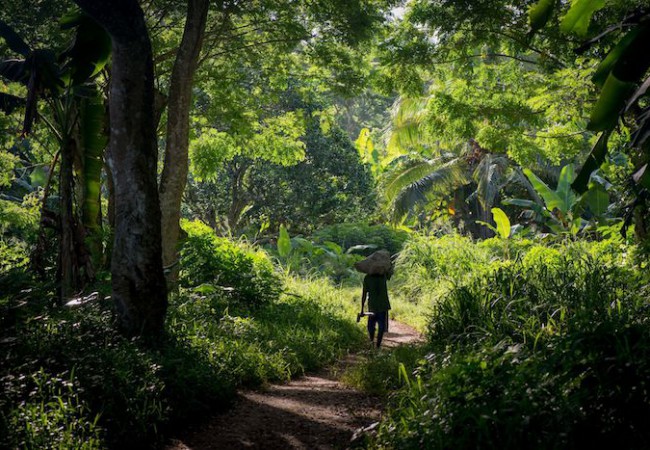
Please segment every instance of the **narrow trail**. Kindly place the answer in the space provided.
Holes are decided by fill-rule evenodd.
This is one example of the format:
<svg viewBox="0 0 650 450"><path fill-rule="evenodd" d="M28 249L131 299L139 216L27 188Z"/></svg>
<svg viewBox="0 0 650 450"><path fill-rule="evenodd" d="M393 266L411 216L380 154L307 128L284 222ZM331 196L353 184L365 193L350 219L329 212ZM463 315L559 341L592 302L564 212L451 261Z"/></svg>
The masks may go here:
<svg viewBox="0 0 650 450"><path fill-rule="evenodd" d="M348 447L355 431L380 420L382 405L379 399L346 386L336 380L342 370L358 361L359 356L352 354L330 368L319 373L300 377L286 384L274 384L261 391L241 391L232 408L224 413L214 416L198 429L190 430L184 435L172 440L165 450L296 449L343 449ZM402 323L390 321L389 332L384 337L383 346L390 348L417 341L421 338L417 331Z"/></svg>

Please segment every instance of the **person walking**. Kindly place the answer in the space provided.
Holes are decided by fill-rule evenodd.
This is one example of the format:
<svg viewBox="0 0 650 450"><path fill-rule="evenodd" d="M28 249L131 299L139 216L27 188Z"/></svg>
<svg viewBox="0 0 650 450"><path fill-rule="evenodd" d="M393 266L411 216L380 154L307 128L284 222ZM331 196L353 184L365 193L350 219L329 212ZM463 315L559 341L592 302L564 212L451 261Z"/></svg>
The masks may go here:
<svg viewBox="0 0 650 450"><path fill-rule="evenodd" d="M364 277L363 284L361 307L361 315L363 315L364 307L367 299L368 310L371 314L368 318L368 322L367 326L370 342L375 346L375 332L377 332L376 348L380 348L384 333L388 330L388 323L389 317L388 312L391 308L388 295L387 284L388 274L369 274Z"/></svg>

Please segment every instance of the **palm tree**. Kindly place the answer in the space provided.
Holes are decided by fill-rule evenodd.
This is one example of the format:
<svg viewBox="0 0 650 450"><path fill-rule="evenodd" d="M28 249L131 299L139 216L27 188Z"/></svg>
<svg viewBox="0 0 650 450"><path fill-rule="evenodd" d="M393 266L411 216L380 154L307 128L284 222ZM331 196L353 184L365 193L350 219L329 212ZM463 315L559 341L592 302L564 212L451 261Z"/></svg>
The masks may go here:
<svg viewBox="0 0 650 450"><path fill-rule="evenodd" d="M436 199L443 200L457 227L465 229L476 237L489 237L492 232L486 227L479 225L476 221L491 222L490 210L498 202L500 194L505 187L517 182L530 192L534 190L518 166L504 154L493 153L482 147L473 139L446 150L425 131L427 118L426 107L429 97L416 99L400 98L394 105L391 124L385 131L388 151L408 152L392 161L380 182L383 193L386 209L392 216L393 220L397 221L414 214L418 207L427 207Z"/></svg>

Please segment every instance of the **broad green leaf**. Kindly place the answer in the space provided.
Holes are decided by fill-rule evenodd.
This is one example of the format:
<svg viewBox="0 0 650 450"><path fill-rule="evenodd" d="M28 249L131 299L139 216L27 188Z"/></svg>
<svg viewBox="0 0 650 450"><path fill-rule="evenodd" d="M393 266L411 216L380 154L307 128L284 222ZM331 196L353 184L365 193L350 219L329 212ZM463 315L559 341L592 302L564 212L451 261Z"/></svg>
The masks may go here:
<svg viewBox="0 0 650 450"><path fill-rule="evenodd" d="M603 132L594 146L591 151L577 176L571 186L573 190L579 193L583 193L587 190L588 184L591 174L601 166L605 159L608 150L607 145L610 133L608 132Z"/></svg>
<svg viewBox="0 0 650 450"><path fill-rule="evenodd" d="M299 237L295 237L291 239L292 243L292 247L309 254L313 253L314 247L313 243L310 241L304 238Z"/></svg>
<svg viewBox="0 0 650 450"><path fill-rule="evenodd" d="M563 32L568 33L574 33L582 37L586 35L592 15L597 11L606 5L606 0L573 0L571 7L561 21L560 27Z"/></svg>
<svg viewBox="0 0 650 450"><path fill-rule="evenodd" d="M624 52L636 38L642 29L639 27L635 27L622 38L618 42L603 61L598 66L592 78L592 81L599 86L602 87L606 81L613 68Z"/></svg>
<svg viewBox="0 0 650 450"><path fill-rule="evenodd" d="M552 190L540 179L529 169L524 169L523 171L537 192L543 199L548 210L552 211L556 208L561 209L563 206L563 201L556 192Z"/></svg>
<svg viewBox="0 0 650 450"><path fill-rule="evenodd" d="M615 77L614 73L610 73L604 85L596 104L593 108L587 128L592 131L601 131L610 130L616 126L619 116L629 97L635 89L635 84L630 82L624 82Z"/></svg>
<svg viewBox="0 0 650 450"><path fill-rule="evenodd" d="M73 44L69 49L64 52L62 56L69 58L67 66L72 73L72 81L73 85L79 85L96 75L103 69L108 62L111 54L112 46L110 35L96 22L89 16L81 12L77 12L62 18L62 29L76 27Z"/></svg>
<svg viewBox="0 0 650 450"><path fill-rule="evenodd" d="M42 165L35 168L30 175L30 184L34 187L39 187L43 186L47 183L48 173L48 169L46 165Z"/></svg>
<svg viewBox="0 0 650 450"><path fill-rule="evenodd" d="M280 227L278 240L277 241L277 247L280 257L285 258L289 255L292 249L291 239L290 238L287 230L285 226L281 225Z"/></svg>
<svg viewBox="0 0 650 450"><path fill-rule="evenodd" d="M208 283L204 283L194 288L193 289L194 292L200 294L211 294L216 292L217 290L214 286Z"/></svg>
<svg viewBox="0 0 650 450"><path fill-rule="evenodd" d="M583 222L582 218L578 216L578 217L574 218L572 222L569 225L569 229L570 233L574 235L578 233L582 227Z"/></svg>
<svg viewBox="0 0 650 450"><path fill-rule="evenodd" d="M368 157L368 155L371 155L374 149L374 146L370 136L370 131L368 128L364 128L360 131L359 136L355 142L355 145L359 153L365 161Z"/></svg>
<svg viewBox="0 0 650 450"><path fill-rule="evenodd" d="M540 0L535 4L530 7L529 12L529 22L532 33L544 27L550 18L553 12L557 0Z"/></svg>
<svg viewBox="0 0 650 450"><path fill-rule="evenodd" d="M567 164L562 168L558 182L556 192L562 201L564 205L559 209L565 213L571 210L575 202L575 195L570 187L575 177L575 173L573 164Z"/></svg>
<svg viewBox="0 0 650 450"><path fill-rule="evenodd" d="M601 216L607 211L609 204L609 195L600 185L596 185L589 189L584 195L582 201L583 203L589 210L594 216Z"/></svg>
<svg viewBox="0 0 650 450"><path fill-rule="evenodd" d="M504 211L499 208L495 208L490 209L493 215L493 220L495 221L498 234L501 238L506 239L510 236L511 226L510 222L507 216Z"/></svg>
<svg viewBox="0 0 650 450"><path fill-rule="evenodd" d="M334 242L329 241L325 241L323 244L326 248L330 250L337 255L341 255L343 254L343 250L341 246Z"/></svg>

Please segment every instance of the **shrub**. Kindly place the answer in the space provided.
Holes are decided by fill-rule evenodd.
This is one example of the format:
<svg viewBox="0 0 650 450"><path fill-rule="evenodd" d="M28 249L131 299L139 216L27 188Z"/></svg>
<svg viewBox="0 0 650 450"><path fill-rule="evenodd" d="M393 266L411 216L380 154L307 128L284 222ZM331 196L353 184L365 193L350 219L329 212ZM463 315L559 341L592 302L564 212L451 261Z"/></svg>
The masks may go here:
<svg viewBox="0 0 650 450"><path fill-rule="evenodd" d="M136 342L123 338L114 330L111 310L95 303L80 310L53 310L16 327L12 332L16 340L1 373L4 380L34 379L34 382L21 382L8 384L6 403L0 405L0 409L8 419L0 427L7 429L7 436L15 441L31 440L36 441L49 440L50 431L61 427L79 430L80 435L72 432L65 439L97 438L95 425L109 431L101 436L109 443L129 442L135 445L153 441L159 424L166 420L168 411L163 398L163 384L157 374L158 366L153 356L138 346ZM43 419L30 425L28 420L16 423L16 418L22 413ZM69 379L64 375L70 371Z"/></svg>
<svg viewBox="0 0 650 450"><path fill-rule="evenodd" d="M635 449L646 448L650 442L650 432L645 424L650 417L650 396L647 384L650 374L650 308L647 303L647 275L629 266L624 252L617 253L617 245L606 243L567 242L551 248L534 245L513 261L493 260L470 274L456 272L456 281L434 306L429 327L428 358L414 371L415 377L394 398L373 444L378 448L485 449L564 449L611 446Z"/></svg>
<svg viewBox="0 0 650 450"><path fill-rule="evenodd" d="M78 381L68 372L52 376L42 369L28 376L19 378L7 376L3 379L4 389L8 394L23 388L29 389L28 399L20 403L17 408L11 411L7 420L8 429L13 431L6 433L6 442L0 439L0 443L8 448L61 448L94 449L102 448L101 430L97 425L98 415L93 420L87 404L81 401L75 391L80 388Z"/></svg>
<svg viewBox="0 0 650 450"><path fill-rule="evenodd" d="M393 349L376 353L370 353L367 359L362 360L343 374L343 381L348 384L371 394L385 396L403 386L403 380L401 380L400 371L401 365L409 373L416 369L419 365L423 364L423 359L426 353L424 348L420 345L403 345Z"/></svg>
<svg viewBox="0 0 650 450"><path fill-rule="evenodd" d="M397 253L401 250L409 235L406 231L383 225L370 225L362 223L344 223L326 227L314 233L311 237L318 243L333 242L339 245L345 251L354 246L363 245L367 245L374 246L378 249L385 249L393 254ZM367 250L367 254L372 253L373 248Z"/></svg>
<svg viewBox="0 0 650 450"><path fill-rule="evenodd" d="M225 238L218 237L208 226L199 221L191 221L183 220L181 224L187 235L181 250L181 263L180 280L182 285L186 287L195 287L205 284L217 286L224 290L235 300L249 306L264 304L277 299L281 288L281 281L275 272L272 264L266 253L241 242L234 242Z"/></svg>

